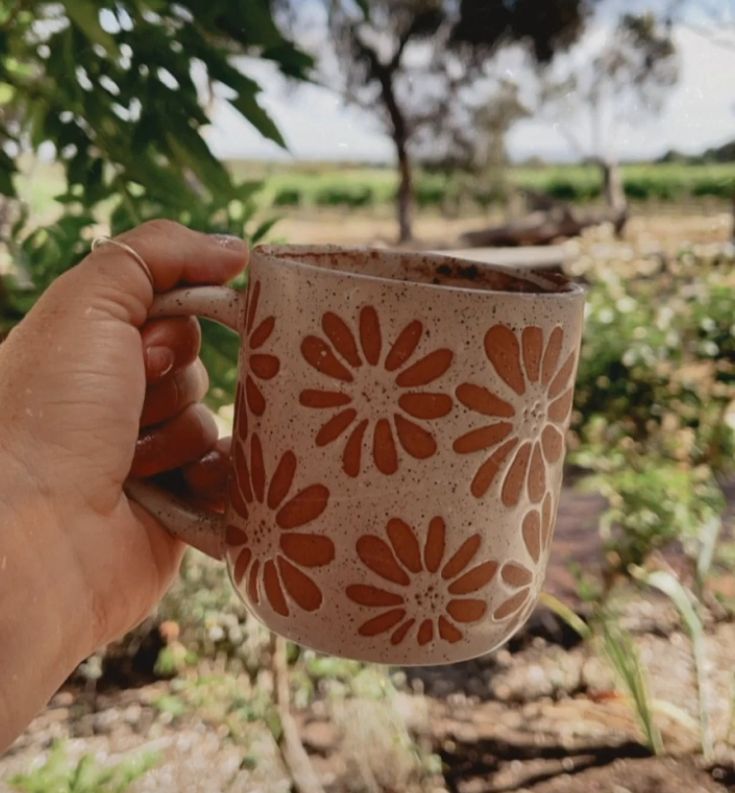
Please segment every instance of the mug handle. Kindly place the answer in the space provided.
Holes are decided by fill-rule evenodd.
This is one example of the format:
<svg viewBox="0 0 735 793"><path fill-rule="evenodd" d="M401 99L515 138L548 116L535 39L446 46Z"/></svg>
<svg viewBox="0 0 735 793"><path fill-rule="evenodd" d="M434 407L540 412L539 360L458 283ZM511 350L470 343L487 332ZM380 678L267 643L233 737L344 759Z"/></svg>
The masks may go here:
<svg viewBox="0 0 735 793"><path fill-rule="evenodd" d="M128 479L123 487L126 495L147 510L173 535L219 561L224 558L225 519L223 515L195 508L160 487L142 479ZM149 318L171 317L195 315L215 321L239 333L245 293L224 286L204 286L176 289L156 297L149 312Z"/></svg>

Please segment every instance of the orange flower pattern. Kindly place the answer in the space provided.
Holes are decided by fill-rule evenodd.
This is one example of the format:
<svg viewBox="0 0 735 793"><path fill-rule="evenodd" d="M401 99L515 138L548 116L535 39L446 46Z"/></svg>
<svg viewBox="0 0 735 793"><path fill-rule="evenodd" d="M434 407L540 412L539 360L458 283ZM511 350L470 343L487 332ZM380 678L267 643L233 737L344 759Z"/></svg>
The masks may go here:
<svg viewBox="0 0 735 793"><path fill-rule="evenodd" d="M550 549L555 519L551 494L547 492L540 508L533 508L525 515L522 525L522 535L526 549L532 561L531 568L517 561L510 561L503 564L500 573L500 580L512 592L493 612L493 619L497 621L512 620L512 628L523 622L535 603L534 586L537 582L539 571L546 562Z"/></svg>
<svg viewBox="0 0 735 793"><path fill-rule="evenodd" d="M508 507L517 506L525 489L531 502L538 503L543 498L547 482L547 465L559 462L564 450L564 435L572 407L575 354L574 350L559 364L564 344L562 327L556 326L551 332L544 346L543 330L535 325L523 329L520 338L506 325L496 324L487 331L484 340L485 355L495 371L513 395L509 398L523 397L520 407L483 386L470 383L461 384L455 392L459 401L473 412L490 418L489 422L463 435L454 442L453 449L460 454L469 454L492 449L490 456L485 459L475 473L470 490L475 497L480 498L485 495L501 471L505 470L500 495L503 504Z"/></svg>
<svg viewBox="0 0 735 793"><path fill-rule="evenodd" d="M346 590L347 597L358 605L380 611L377 615L362 623L358 629L358 634L367 638L388 632L391 645L399 645L409 637L422 646L438 638L450 643L458 642L465 636L459 626L474 623L482 619L487 610L487 602L477 594L492 581L498 571L498 562L489 559L467 569L476 557L481 544L479 532L467 538L445 562L447 541L445 521L440 517L434 517L429 524L423 548L414 529L399 518L390 519L386 528L388 541L376 535L364 535L357 540L356 551L362 563L381 580L378 587L370 583L349 585Z"/></svg>
<svg viewBox="0 0 735 793"><path fill-rule="evenodd" d="M268 316L255 326L261 289L259 280L253 284L249 290L246 310L245 333L249 353L247 361L245 380L245 396L248 407L256 417L263 415L266 406L265 399L256 379L263 381L271 380L278 372L280 368L279 359L274 355L264 353L260 351L272 334L275 326L275 318L272 314Z"/></svg>
<svg viewBox="0 0 735 793"><path fill-rule="evenodd" d="M251 601L258 605L263 594L276 613L287 617L293 604L306 611L313 612L321 606L323 598L320 588L304 570L323 567L334 559L335 549L332 539L303 529L325 512L330 491L320 483L308 486L289 497L296 474L297 460L292 450L283 453L269 480L265 465L262 446L257 434L252 434L248 454L243 436L233 439L233 466L236 473L230 483L230 502L235 510L247 523L245 528L230 524L227 529L226 539L235 585L245 587ZM261 505L267 509L268 517L257 520L253 513L262 514Z"/></svg>
<svg viewBox="0 0 735 793"><path fill-rule="evenodd" d="M311 335L303 339L301 353L310 366L335 382L330 390L310 389L300 392L300 404L310 408L335 411L316 434L316 445L323 447L348 434L342 453L342 468L349 477L357 477L362 469L363 438L372 434L372 457L377 469L386 476L395 473L400 465L396 440L406 454L418 460L431 457L437 451L437 442L425 422L447 416L454 404L450 395L423 389L440 378L451 365L453 352L443 347L411 362L424 332L421 322L414 320L404 327L386 353L378 314L372 306L366 306L359 313L357 334L334 312L326 312L322 318L323 337ZM394 382L401 392L397 399L381 382L384 377L381 371L396 373ZM369 416L360 413L360 402L369 404ZM370 416L375 416L372 428Z"/></svg>

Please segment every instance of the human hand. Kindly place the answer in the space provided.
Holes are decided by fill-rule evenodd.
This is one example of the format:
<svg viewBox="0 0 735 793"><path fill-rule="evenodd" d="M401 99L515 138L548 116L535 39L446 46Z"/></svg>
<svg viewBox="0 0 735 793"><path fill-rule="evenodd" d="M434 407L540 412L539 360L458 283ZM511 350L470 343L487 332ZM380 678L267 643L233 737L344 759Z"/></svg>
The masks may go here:
<svg viewBox="0 0 735 793"><path fill-rule="evenodd" d="M195 318L146 320L154 293L145 271L127 251L105 244L56 281L0 347L0 515L10 515L9 529L0 534L0 559L11 560L0 577L0 599L7 614L12 616L14 601L23 608L22 592L32 592L38 608L49 617L53 656L72 666L99 646L124 633L148 615L170 583L181 559L182 547L152 516L126 498L122 486L129 475L148 476L207 457L206 465L189 467L189 481L209 489L218 481L223 453L217 453L217 425L200 403L209 382L199 358L200 330ZM166 221L152 221L119 237L147 262L158 293L180 284L222 283L240 272L248 261L245 243L233 238L206 236ZM0 645L18 641L18 626L0 613ZM7 671L5 653L0 653L3 676ZM43 646L32 648L43 657Z"/></svg>

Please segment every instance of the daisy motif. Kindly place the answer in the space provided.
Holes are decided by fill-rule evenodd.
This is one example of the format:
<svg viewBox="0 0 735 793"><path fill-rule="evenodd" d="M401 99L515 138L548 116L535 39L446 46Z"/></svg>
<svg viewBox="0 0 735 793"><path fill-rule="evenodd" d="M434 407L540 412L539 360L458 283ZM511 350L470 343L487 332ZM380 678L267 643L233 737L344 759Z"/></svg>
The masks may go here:
<svg viewBox="0 0 735 793"><path fill-rule="evenodd" d="M265 412L266 403L261 389L255 380L266 381L276 376L280 368L280 361L275 355L259 352L272 334L275 326L275 317L271 315L265 318L256 326L255 322L257 314L261 288L259 280L253 284L251 293L248 300L246 311L245 334L247 341L248 354L245 381L245 397L249 408L254 415L260 416Z"/></svg>
<svg viewBox="0 0 735 793"><path fill-rule="evenodd" d="M445 348L437 349L417 360L412 359L425 330L417 319L405 326L390 347L385 346L377 311L368 305L360 311L356 335L336 313L328 312L322 316L323 336L307 335L301 346L303 357L318 373L334 381L329 388L308 389L299 394L302 406L332 412L316 435L316 446L327 446L346 436L342 451L342 468L349 477L358 477L362 466L363 439L368 436L373 461L380 472L387 475L395 473L399 466L399 445L406 454L416 459L430 458L437 450L437 444L427 422L446 416L451 411L453 403L449 395L425 388L440 378L451 365L453 352ZM386 382L386 374L394 373L393 382Z"/></svg>
<svg viewBox="0 0 735 793"><path fill-rule="evenodd" d="M487 422L458 438L453 445L454 451L463 455L492 450L476 471L470 489L476 498L483 497L502 471L503 477L500 495L503 504L508 507L517 506L525 489L532 503L540 502L546 489L547 466L560 461L564 450L564 437L572 407L575 354L574 350L559 364L564 344L563 329L557 325L551 332L544 346L543 330L535 325L524 328L520 337L505 325L496 324L487 331L484 341L486 357L505 386L501 395L481 385L470 383L461 384L455 392L459 401L473 412L489 418Z"/></svg>
<svg viewBox="0 0 735 793"><path fill-rule="evenodd" d="M437 638L453 644L465 636L459 626L477 622L482 619L487 610L487 602L479 593L495 578L498 567L497 561L487 560L472 566L481 544L481 534L472 534L447 558L446 522L439 516L431 520L422 546L415 530L401 519L391 519L386 526L387 540L375 535L364 535L357 541L357 553L361 561L378 579L377 586L371 583L354 584L347 587L346 594L354 603L379 612L359 626L357 634L367 637L388 633L391 645L398 645L408 638L422 646Z"/></svg>
<svg viewBox="0 0 735 793"><path fill-rule="evenodd" d="M510 593L493 612L493 619L497 621L511 620L512 627L522 622L533 607L535 602L534 590L539 578L539 573L547 561L553 534L554 522L553 506L551 494L547 492L540 508L533 508L525 515L522 525L522 533L525 547L532 561L531 567L516 561L506 562L501 568L500 579Z"/></svg>
<svg viewBox="0 0 735 793"><path fill-rule="evenodd" d="M334 559L335 551L332 539L304 529L321 515L327 507L330 492L321 484L310 485L290 496L297 469L297 459L292 451L284 452L269 479L265 466L262 445L256 433L250 439L249 455L242 439L233 439L233 460L236 473L230 484L230 501L234 509L245 522L245 526L228 525L226 540L235 585L243 589L253 603L258 604L263 595L275 612L288 617L294 604L305 611L315 611L322 605L322 592L305 570L323 567Z"/></svg>

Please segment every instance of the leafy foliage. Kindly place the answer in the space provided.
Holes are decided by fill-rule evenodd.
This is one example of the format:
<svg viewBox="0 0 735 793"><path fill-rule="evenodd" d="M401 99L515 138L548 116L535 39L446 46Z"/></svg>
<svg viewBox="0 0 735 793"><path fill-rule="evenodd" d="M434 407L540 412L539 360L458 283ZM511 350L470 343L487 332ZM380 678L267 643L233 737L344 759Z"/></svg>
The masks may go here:
<svg viewBox="0 0 735 793"><path fill-rule="evenodd" d="M167 217L205 231L259 235L252 227L256 182L234 178L210 150L204 137L214 96L226 101L263 135L284 146L280 132L258 101L259 86L243 72L243 55L271 59L286 76L303 77L312 62L277 30L267 0L252 0L246 3L212 0L204 5L193 0L123 0L113 3L72 0L53 2L16 0L0 10L0 189L7 197L1 208L1 232L18 272L0 295L0 317L5 328L20 318L43 288L86 253L92 228L107 220L113 235L151 217ZM63 186L56 198L62 214L45 226L15 202L15 178L21 165L21 153L51 146L63 169Z"/></svg>
<svg viewBox="0 0 735 793"><path fill-rule="evenodd" d="M92 755L85 754L75 763L69 763L63 743L54 743L44 764L28 773L14 775L9 781L12 788L22 793L125 793L133 783L158 764L160 758L156 754L148 753L131 756L116 764L101 767Z"/></svg>

